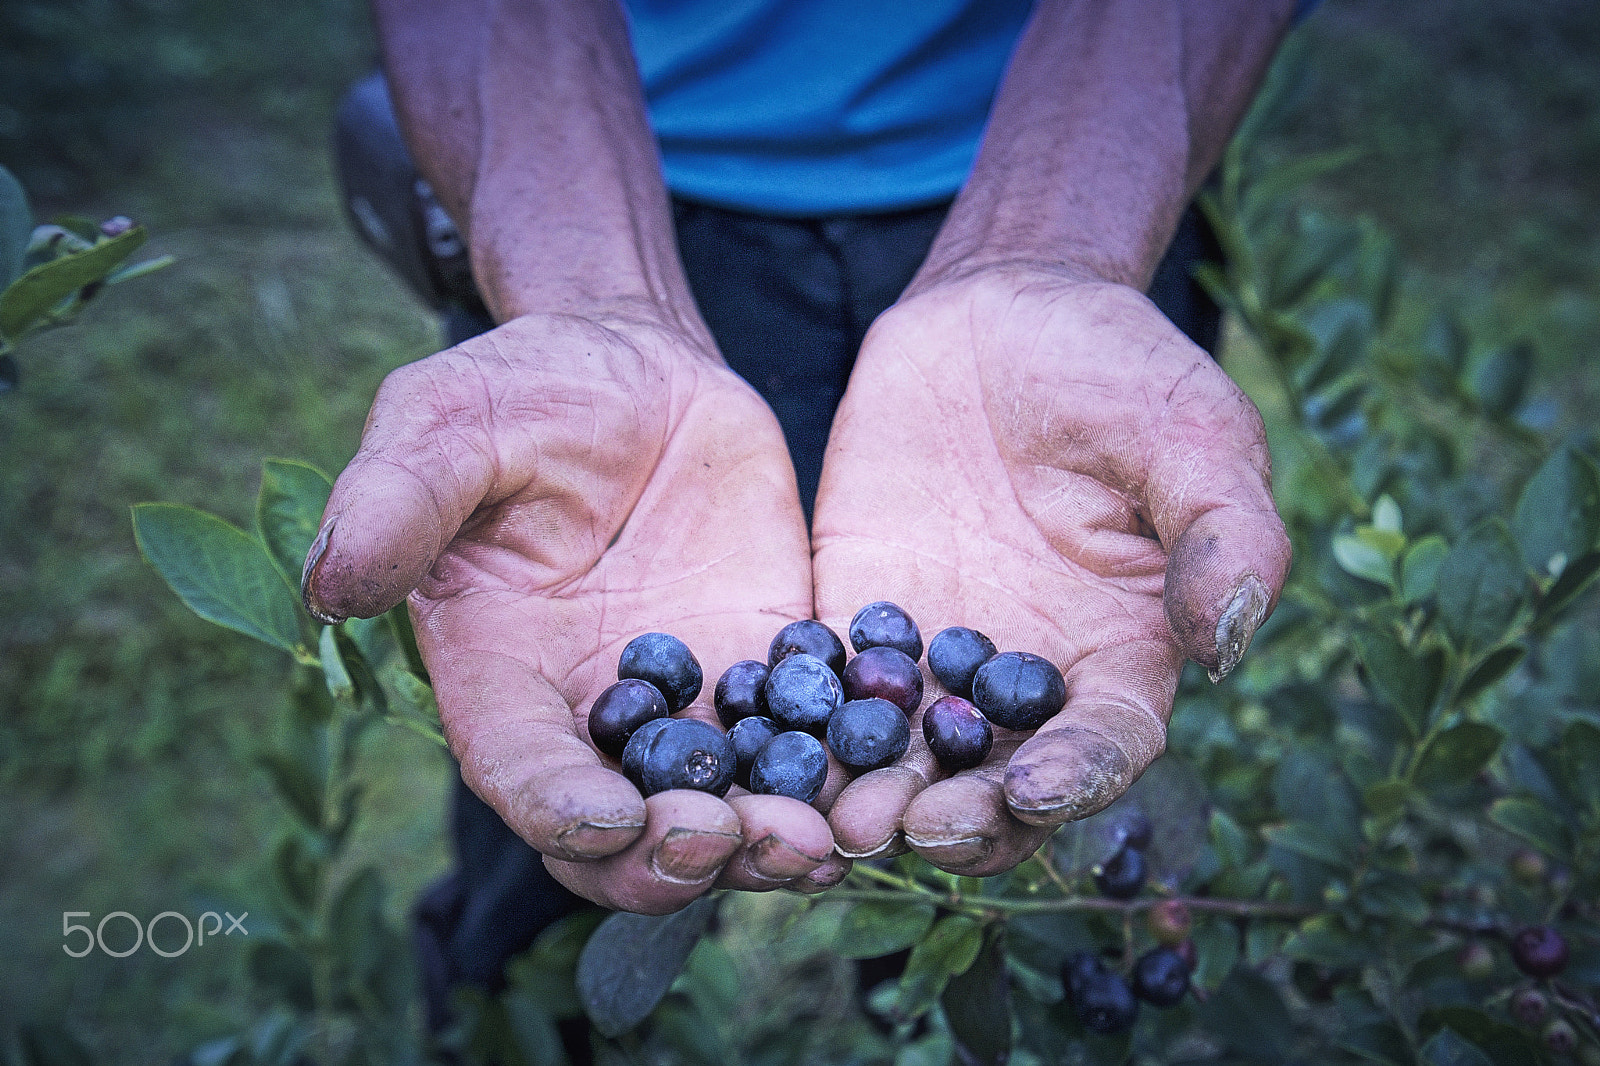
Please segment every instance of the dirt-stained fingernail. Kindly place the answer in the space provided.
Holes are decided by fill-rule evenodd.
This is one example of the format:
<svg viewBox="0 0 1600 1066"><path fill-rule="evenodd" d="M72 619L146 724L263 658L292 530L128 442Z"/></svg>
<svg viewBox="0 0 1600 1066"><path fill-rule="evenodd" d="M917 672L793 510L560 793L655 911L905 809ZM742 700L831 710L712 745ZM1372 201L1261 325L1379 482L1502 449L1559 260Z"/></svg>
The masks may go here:
<svg viewBox="0 0 1600 1066"><path fill-rule="evenodd" d="M740 842L739 834L687 829L673 829L668 831L651 854L650 865L655 874L665 880L680 883L697 883L715 875L727 861Z"/></svg>
<svg viewBox="0 0 1600 1066"><path fill-rule="evenodd" d="M331 625L343 620L327 611L318 603L314 591L316 571L328 548L336 517L332 517L323 523L309 550L303 566L301 578L301 593L303 603L309 613L321 623Z"/></svg>
<svg viewBox="0 0 1600 1066"><path fill-rule="evenodd" d="M1220 682L1234 669L1248 648L1255 633L1265 618L1270 600L1270 594L1265 584L1253 575L1246 575L1241 581L1218 623L1215 636L1218 666L1207 673L1212 682Z"/></svg>
<svg viewBox="0 0 1600 1066"><path fill-rule="evenodd" d="M994 850L994 840L985 836L975 836L952 840L919 840L908 835L907 840L915 850L930 862L942 869L956 871L976 866L987 860Z"/></svg>
<svg viewBox="0 0 1600 1066"><path fill-rule="evenodd" d="M888 857L901 854L908 850L904 834L897 830L879 844L852 850L836 843L836 850L840 856L854 860Z"/></svg>
<svg viewBox="0 0 1600 1066"><path fill-rule="evenodd" d="M641 821L620 822L606 824L584 821L563 831L556 837L556 845L562 853L559 857L572 861L602 858L617 852L638 836L645 824Z"/></svg>
<svg viewBox="0 0 1600 1066"><path fill-rule="evenodd" d="M829 856L809 856L775 834L768 834L747 849L746 865L754 875L769 880L787 881L806 874L827 860Z"/></svg>
<svg viewBox="0 0 1600 1066"><path fill-rule="evenodd" d="M820 893L834 887L844 880L854 866L850 859L835 855L811 872L791 882L790 886L793 890L806 894Z"/></svg>

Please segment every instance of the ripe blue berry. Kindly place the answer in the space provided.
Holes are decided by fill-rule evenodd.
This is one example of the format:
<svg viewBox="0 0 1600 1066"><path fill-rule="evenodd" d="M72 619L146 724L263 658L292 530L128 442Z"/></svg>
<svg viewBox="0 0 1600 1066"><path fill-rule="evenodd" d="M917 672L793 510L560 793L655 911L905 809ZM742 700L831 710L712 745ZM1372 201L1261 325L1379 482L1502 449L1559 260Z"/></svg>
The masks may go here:
<svg viewBox="0 0 1600 1066"><path fill-rule="evenodd" d="M859 653L873 647L890 647L900 650L914 662L922 656L923 642L918 626L901 607L886 601L878 601L862 607L853 618L849 628L849 636L852 647Z"/></svg>
<svg viewBox="0 0 1600 1066"><path fill-rule="evenodd" d="M909 744L909 725L905 715L897 706L883 699L871 698L843 703L827 723L827 747L845 767L855 773L861 773L887 766L904 754Z"/></svg>
<svg viewBox="0 0 1600 1066"><path fill-rule="evenodd" d="M829 718L842 702L842 686L838 677L822 659L808 653L801 652L789 655L773 666L764 689L771 717L787 729L821 733L826 727Z"/></svg>
<svg viewBox="0 0 1600 1066"><path fill-rule="evenodd" d="M868 648L849 660L842 675L844 700L880 698L895 704L906 715L912 714L921 703L924 685L922 674L915 661L901 650L887 646L876 646Z"/></svg>
<svg viewBox="0 0 1600 1066"><path fill-rule="evenodd" d="M1157 1007L1171 1007L1180 1002L1189 989L1190 969L1182 957L1170 947L1157 947L1147 952L1136 961L1133 971L1132 990L1136 996Z"/></svg>
<svg viewBox="0 0 1600 1066"><path fill-rule="evenodd" d="M1513 962L1523 973L1535 978L1547 978L1557 976L1565 969L1570 957L1568 945L1560 932L1551 926L1542 925L1524 928L1513 937L1511 951Z"/></svg>
<svg viewBox="0 0 1600 1066"><path fill-rule="evenodd" d="M993 732L989 722L973 704L960 696L943 696L931 704L924 713L922 724L925 739L941 768L954 772L980 765L990 752L993 741Z"/></svg>
<svg viewBox="0 0 1600 1066"><path fill-rule="evenodd" d="M647 796L672 789L694 789L720 796L725 795L733 783L737 759L731 743L723 732L710 724L693 718L667 719L664 727L652 733L647 742L640 761L641 792Z"/></svg>
<svg viewBox="0 0 1600 1066"><path fill-rule="evenodd" d="M1035 729L1062 710L1066 700L1066 686L1060 671L1050 661L1036 655L1020 652L1004 652L990 659L979 668L974 677L972 701L993 723L1012 730Z"/></svg>
<svg viewBox="0 0 1600 1066"><path fill-rule="evenodd" d="M672 713L678 712L691 704L700 691L703 683L702 667L682 640L664 633L646 633L635 638L624 648L619 660L618 679L634 678L648 681L662 692Z"/></svg>
<svg viewBox="0 0 1600 1066"><path fill-rule="evenodd" d="M927 657L930 670L948 692L970 700L972 694L972 685L975 674L982 665L997 654L997 649L992 640L977 630L957 626L941 630L928 645Z"/></svg>
<svg viewBox="0 0 1600 1066"><path fill-rule="evenodd" d="M666 717L669 712L666 700L655 686L646 681L631 678L619 681L603 691L595 701L588 715L588 728L591 739L596 749L615 758L621 757L631 736L646 721Z"/></svg>
<svg viewBox="0 0 1600 1066"><path fill-rule="evenodd" d="M724 727L731 729L736 722L746 717L767 715L768 711L764 690L770 668L764 663L754 660L743 660L732 665L721 676L715 686L713 696L715 709Z"/></svg>
<svg viewBox="0 0 1600 1066"><path fill-rule="evenodd" d="M635 730L625 746L621 759L624 774L638 789L643 790L643 760L652 738L673 719L663 717L647 720Z"/></svg>
<svg viewBox="0 0 1600 1066"><path fill-rule="evenodd" d="M842 676L846 661L846 653L843 643L831 629L819 621L804 619L785 625L774 638L769 648L768 666L774 667L785 658L797 653L813 655L827 664L836 676Z"/></svg>
<svg viewBox="0 0 1600 1066"><path fill-rule="evenodd" d="M750 716L737 720L727 734L733 746L736 758L735 783L748 790L750 770L756 756L766 743L782 732L782 727L770 718L761 716Z"/></svg>
<svg viewBox="0 0 1600 1066"><path fill-rule="evenodd" d="M1124 847L1108 861L1094 868L1094 880L1099 891L1109 898L1126 900L1137 896L1144 886L1147 870L1143 852L1137 848Z"/></svg>
<svg viewBox="0 0 1600 1066"><path fill-rule="evenodd" d="M749 788L752 793L788 796L809 804L819 794L827 775L827 758L821 742L809 733L790 730L773 737L756 755L749 774Z"/></svg>
<svg viewBox="0 0 1600 1066"><path fill-rule="evenodd" d="M1124 1031L1132 1026L1138 1015L1138 1001L1121 975L1105 967L1099 958L1087 952L1079 952L1068 959L1063 969L1063 981L1076 1016L1087 1029L1098 1034L1112 1034Z"/></svg>

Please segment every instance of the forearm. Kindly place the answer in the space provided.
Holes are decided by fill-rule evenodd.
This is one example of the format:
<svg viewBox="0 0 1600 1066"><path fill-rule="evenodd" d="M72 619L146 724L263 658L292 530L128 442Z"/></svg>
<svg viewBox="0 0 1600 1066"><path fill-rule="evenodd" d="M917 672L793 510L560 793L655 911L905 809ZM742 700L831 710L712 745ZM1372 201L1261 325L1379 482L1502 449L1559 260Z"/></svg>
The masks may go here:
<svg viewBox="0 0 1600 1066"><path fill-rule="evenodd" d="M1012 60L996 100L978 160L912 290L985 264L1018 261L1058 264L1072 271L1144 288L1166 247L1182 211L1219 158L1289 25L1291 2L1275 0L1041 0Z"/></svg>
<svg viewBox="0 0 1600 1066"><path fill-rule="evenodd" d="M643 301L698 330L671 232L671 215L623 15L613 0L512 3L499 0L374 0L387 70L403 129L421 172L468 238L476 280L492 314L501 321L534 311L577 310L619 301Z"/></svg>

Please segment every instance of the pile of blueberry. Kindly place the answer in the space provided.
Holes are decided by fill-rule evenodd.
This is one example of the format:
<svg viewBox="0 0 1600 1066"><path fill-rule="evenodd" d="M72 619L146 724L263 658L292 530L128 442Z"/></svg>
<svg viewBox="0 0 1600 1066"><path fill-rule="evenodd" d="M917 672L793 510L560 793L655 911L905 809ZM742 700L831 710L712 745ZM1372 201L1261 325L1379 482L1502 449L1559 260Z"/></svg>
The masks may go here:
<svg viewBox="0 0 1600 1066"><path fill-rule="evenodd" d="M731 665L714 686L714 705L725 732L697 719L670 717L691 704L703 686L702 667L682 640L664 633L646 633L629 642L620 656L617 682L599 695L589 715L589 734L596 749L621 760L625 774L647 795L673 788L692 788L723 796L734 783L755 793L785 795L810 803L819 793L826 777L829 751L850 773L859 774L890 765L904 754L910 741L909 720L923 699L922 638L916 623L897 605L880 601L863 607L850 623L849 638L856 655L847 659L844 642L824 623L806 619L783 626L770 645L766 661L746 660ZM1065 706L1066 688L1061 672L1046 659L1024 652L999 653L992 640L976 630L951 626L935 636L927 648L929 669L950 694L933 701L923 716L923 733L941 766L953 772L979 765L994 743L991 722L1013 730L1035 729Z"/></svg>
<svg viewBox="0 0 1600 1066"><path fill-rule="evenodd" d="M1080 1022L1091 1031L1108 1035L1123 1031L1134 1024L1141 1000L1155 1007L1174 1007L1187 994L1196 957L1189 935L1193 919L1183 901L1168 899L1155 904L1148 913L1148 929L1158 944L1136 959L1128 976L1107 965L1101 955L1083 950L1068 958L1062 974L1069 1000ZM1127 900L1138 896L1146 881L1145 851L1153 839L1153 824L1142 812L1132 811L1119 829L1120 844L1111 858L1093 868L1096 887L1108 898Z"/></svg>

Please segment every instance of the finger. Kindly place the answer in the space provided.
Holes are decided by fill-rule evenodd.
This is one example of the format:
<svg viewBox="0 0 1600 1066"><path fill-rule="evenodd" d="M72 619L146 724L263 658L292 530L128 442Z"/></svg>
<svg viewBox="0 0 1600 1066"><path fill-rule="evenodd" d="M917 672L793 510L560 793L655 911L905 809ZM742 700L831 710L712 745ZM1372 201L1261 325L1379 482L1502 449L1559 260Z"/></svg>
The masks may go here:
<svg viewBox="0 0 1600 1066"><path fill-rule="evenodd" d="M726 865L717 881L717 887L761 891L777 888L811 873L830 859L833 851L833 840L825 819L813 807L786 797L748 794L729 799L728 804L739 817L744 844Z"/></svg>
<svg viewBox="0 0 1600 1066"><path fill-rule="evenodd" d="M571 891L605 907L645 914L665 914L681 909L709 889L742 842L740 817L727 803L708 793L688 790L673 790L652 795L645 802L649 817L645 830L627 849L594 862L569 862L547 856L545 862L552 875Z"/></svg>
<svg viewBox="0 0 1600 1066"><path fill-rule="evenodd" d="M1032 855L1049 836L1053 829L1020 822L1008 809L1004 785L1006 759L1023 739L1023 733L997 737L994 750L983 765L930 785L911 802L904 815L904 839L923 859L948 872L973 876L984 876L1008 870Z"/></svg>
<svg viewBox="0 0 1600 1066"><path fill-rule="evenodd" d="M302 577L302 595L310 613L328 623L351 617L373 617L397 604L418 585L475 507L484 500L493 479L493 450L478 429L479 419L441 409L440 368L448 366L448 352L392 372L377 393L357 454L335 482L321 528L306 559Z"/></svg>
<svg viewBox="0 0 1600 1066"><path fill-rule="evenodd" d="M818 894L836 886L847 877L853 866L852 861L835 853L829 859L808 874L791 882L786 888L807 895Z"/></svg>
<svg viewBox="0 0 1600 1066"><path fill-rule="evenodd" d="M910 743L905 754L894 764L862 775L849 782L832 805L829 816L837 853L851 859L875 858L903 853L907 848L903 830L904 814L916 796L940 776L941 772L923 736L920 711L911 718Z"/></svg>
<svg viewBox="0 0 1600 1066"><path fill-rule="evenodd" d="M1028 824L1049 828L1096 813L1124 793L1164 749L1166 724L1170 718L1180 665L1179 654L1168 641L1150 640L1119 644L1084 657L1067 672L1069 699L1064 708L1018 748L1003 773L1005 799L1013 815Z"/></svg>
<svg viewBox="0 0 1600 1066"><path fill-rule="evenodd" d="M1152 449L1146 491L1151 521L1168 553L1163 599L1171 631L1186 655L1207 669L1218 681L1235 667L1281 591L1291 557L1290 543L1271 496L1270 463L1263 423L1255 406L1218 370L1206 363L1203 371L1182 380L1198 382L1190 388L1175 387L1168 418Z"/></svg>

